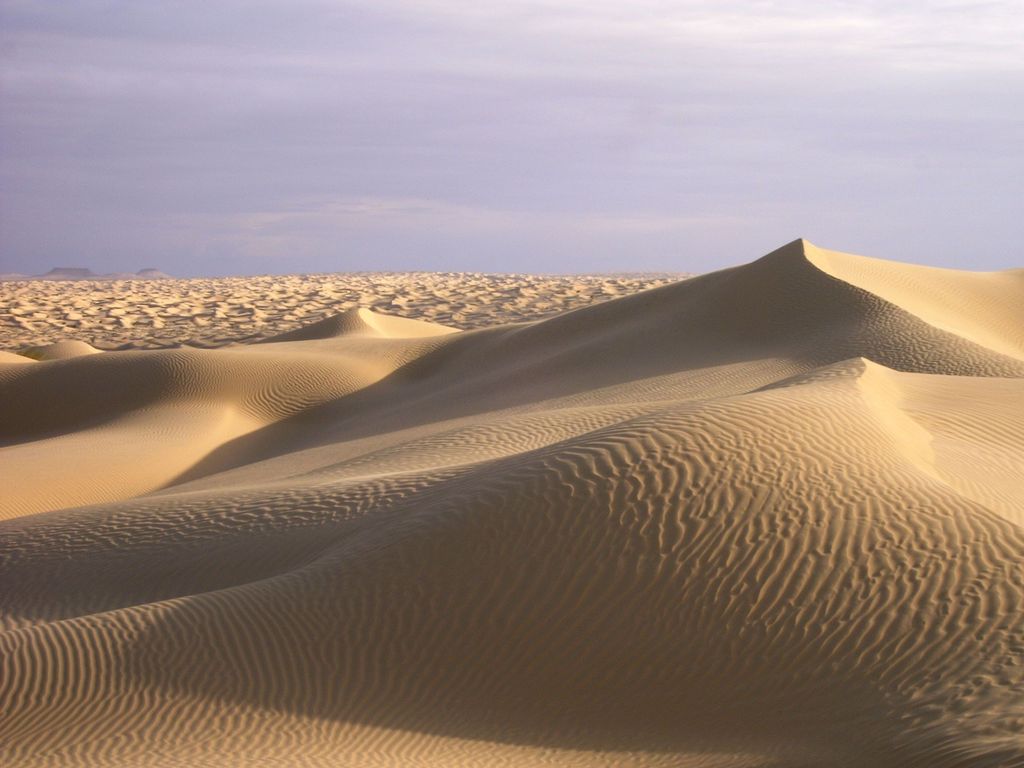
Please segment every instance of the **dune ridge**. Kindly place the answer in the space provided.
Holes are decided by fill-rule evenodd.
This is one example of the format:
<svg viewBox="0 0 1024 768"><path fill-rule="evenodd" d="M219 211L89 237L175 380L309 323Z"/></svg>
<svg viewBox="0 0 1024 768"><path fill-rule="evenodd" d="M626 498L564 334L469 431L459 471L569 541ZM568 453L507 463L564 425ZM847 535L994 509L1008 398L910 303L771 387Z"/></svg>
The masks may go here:
<svg viewBox="0 0 1024 768"><path fill-rule="evenodd" d="M796 241L750 264L529 321L463 331L359 309L256 344L209 349L107 352L0 366L3 486L0 562L0 753L8 764L29 766L334 765L1012 766L1024 762L1024 359L1018 346L1024 289L1016 273L982 276L869 260Z"/></svg>

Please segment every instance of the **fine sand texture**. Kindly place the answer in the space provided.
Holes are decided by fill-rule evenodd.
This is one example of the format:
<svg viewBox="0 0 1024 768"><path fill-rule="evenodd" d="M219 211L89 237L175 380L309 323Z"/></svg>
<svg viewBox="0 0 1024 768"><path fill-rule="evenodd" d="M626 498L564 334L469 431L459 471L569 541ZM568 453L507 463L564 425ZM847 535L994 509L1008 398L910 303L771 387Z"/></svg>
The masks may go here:
<svg viewBox="0 0 1024 768"><path fill-rule="evenodd" d="M386 312L355 308L216 348L145 349L153 341L140 332L131 349L102 352L79 335L42 338L50 309L24 313L28 355L0 354L0 764L14 766L426 766L939 767L1024 766L1024 270L977 275L828 252L800 239L749 264L523 322L442 323L406 296L396 276ZM485 284L473 302L489 302Z"/></svg>

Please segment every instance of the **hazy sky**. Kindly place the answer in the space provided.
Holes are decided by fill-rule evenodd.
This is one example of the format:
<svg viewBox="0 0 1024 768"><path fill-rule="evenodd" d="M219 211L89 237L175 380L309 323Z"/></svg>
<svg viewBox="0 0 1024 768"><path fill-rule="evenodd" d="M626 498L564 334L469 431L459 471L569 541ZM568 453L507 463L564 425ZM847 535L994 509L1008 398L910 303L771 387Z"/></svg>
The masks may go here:
<svg viewBox="0 0 1024 768"><path fill-rule="evenodd" d="M748 260L801 235L825 247L908 261L973 268L1024 266L1024 17L1020 0L977 2L658 0L335 1L305 0L80 0L61 2L0 0L2 84L0 124L0 271L40 272L58 264L112 271L155 266L178 275L391 269L573 272L646 270L703 271Z"/></svg>

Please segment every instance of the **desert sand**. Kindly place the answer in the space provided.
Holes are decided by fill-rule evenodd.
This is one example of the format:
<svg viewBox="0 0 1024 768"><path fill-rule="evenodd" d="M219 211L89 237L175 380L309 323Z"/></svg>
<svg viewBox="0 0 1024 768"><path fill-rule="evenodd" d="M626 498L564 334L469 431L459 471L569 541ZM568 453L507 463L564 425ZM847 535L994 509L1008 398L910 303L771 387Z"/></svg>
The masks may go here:
<svg viewBox="0 0 1024 768"><path fill-rule="evenodd" d="M5 284L15 310L0 347L0 515L0 763L15 766L837 766L1020 766L1024 752L1024 270L983 274L928 268L828 251L800 239L749 264L637 292L639 284L577 281L524 295L480 277L460 297L454 287L425 298L431 278L353 276L360 298L331 314L325 279L235 281L237 299L160 279L98 306L95 291L119 294L121 286L84 283Z"/></svg>
<svg viewBox="0 0 1024 768"><path fill-rule="evenodd" d="M0 350L18 350L62 340L79 340L103 350L190 346L215 347L264 339L354 309L363 308L467 329L537 319L682 279L682 274L546 276L515 274L442 273L368 273L213 278L128 280L93 279L61 280L45 279L0 281Z"/></svg>

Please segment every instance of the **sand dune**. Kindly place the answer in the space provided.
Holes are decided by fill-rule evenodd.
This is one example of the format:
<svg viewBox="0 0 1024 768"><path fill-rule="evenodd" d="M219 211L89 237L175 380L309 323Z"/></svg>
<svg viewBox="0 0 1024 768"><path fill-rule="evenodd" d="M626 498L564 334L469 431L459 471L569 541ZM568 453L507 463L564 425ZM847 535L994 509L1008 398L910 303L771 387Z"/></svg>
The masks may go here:
<svg viewBox="0 0 1024 768"><path fill-rule="evenodd" d="M82 341L67 340L23 349L18 353L22 356L32 359L44 361L51 360L59 360L99 353L101 351Z"/></svg>
<svg viewBox="0 0 1024 768"><path fill-rule="evenodd" d="M394 316L383 315L364 308L356 308L301 327L297 329L272 336L261 341L267 343L336 338L343 336L364 336L394 338L408 338L443 335L457 332L457 329L434 323Z"/></svg>
<svg viewBox="0 0 1024 768"><path fill-rule="evenodd" d="M833 253L799 240L750 264L534 320L456 331L412 311L406 318L355 309L247 346L42 355L24 365L0 356L2 512L0 531L0 755L10 765L184 766L275 765L1011 766L1024 764L1024 373L1021 272L977 276Z"/></svg>

